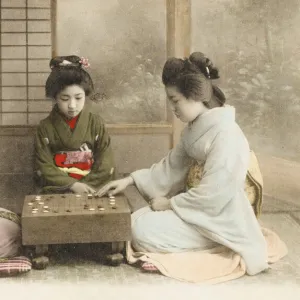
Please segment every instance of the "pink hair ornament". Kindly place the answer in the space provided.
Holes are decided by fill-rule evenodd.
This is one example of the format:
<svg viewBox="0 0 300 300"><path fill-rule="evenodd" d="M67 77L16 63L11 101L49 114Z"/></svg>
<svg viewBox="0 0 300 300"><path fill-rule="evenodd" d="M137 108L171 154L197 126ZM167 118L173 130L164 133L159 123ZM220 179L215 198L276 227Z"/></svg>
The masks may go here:
<svg viewBox="0 0 300 300"><path fill-rule="evenodd" d="M90 65L87 58L81 57L81 60L78 62L85 68L91 67L90 66Z"/></svg>

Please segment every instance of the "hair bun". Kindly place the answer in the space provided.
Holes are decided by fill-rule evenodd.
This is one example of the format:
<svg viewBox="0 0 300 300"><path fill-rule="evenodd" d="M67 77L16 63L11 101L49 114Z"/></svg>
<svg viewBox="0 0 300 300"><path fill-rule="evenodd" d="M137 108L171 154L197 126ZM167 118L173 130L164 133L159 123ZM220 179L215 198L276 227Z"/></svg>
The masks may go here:
<svg viewBox="0 0 300 300"><path fill-rule="evenodd" d="M162 80L164 84L168 83L173 80L175 80L178 76L180 74L184 71L185 67L185 65L184 60L173 57L171 58L169 58L166 62L163 69Z"/></svg>
<svg viewBox="0 0 300 300"><path fill-rule="evenodd" d="M51 69L61 67L82 67L81 58L75 55L71 55L69 56L57 56L51 59L49 65Z"/></svg>
<svg viewBox="0 0 300 300"><path fill-rule="evenodd" d="M213 93L217 100L220 105L220 106L224 106L224 105L226 101L226 97L225 95L219 87L213 84L212 86L213 90Z"/></svg>
<svg viewBox="0 0 300 300"><path fill-rule="evenodd" d="M213 66L213 64L210 59L206 57L203 53L199 52L195 52L190 55L189 59L204 75L208 78L213 79L217 79L221 76L219 76L219 72L217 68Z"/></svg>

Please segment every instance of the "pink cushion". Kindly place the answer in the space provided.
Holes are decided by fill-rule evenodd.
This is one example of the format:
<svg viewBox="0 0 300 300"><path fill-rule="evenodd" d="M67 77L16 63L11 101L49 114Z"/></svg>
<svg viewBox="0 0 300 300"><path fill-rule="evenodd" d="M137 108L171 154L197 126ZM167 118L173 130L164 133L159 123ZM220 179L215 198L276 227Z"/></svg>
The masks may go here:
<svg viewBox="0 0 300 300"><path fill-rule="evenodd" d="M0 258L0 277L4 277L13 276L28 272L31 270L31 261L27 258L23 256L18 256L20 257L8 258Z"/></svg>

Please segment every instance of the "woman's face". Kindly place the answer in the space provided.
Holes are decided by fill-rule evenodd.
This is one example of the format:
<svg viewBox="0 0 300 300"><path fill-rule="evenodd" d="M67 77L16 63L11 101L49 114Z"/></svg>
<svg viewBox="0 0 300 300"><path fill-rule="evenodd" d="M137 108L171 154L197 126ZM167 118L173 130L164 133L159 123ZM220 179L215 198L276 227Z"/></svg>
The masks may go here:
<svg viewBox="0 0 300 300"><path fill-rule="evenodd" d="M56 100L58 107L60 111L66 118L71 119L79 115L83 108L85 104L85 92L80 86L76 85L70 85L72 86L68 86L64 89L57 95Z"/></svg>
<svg viewBox="0 0 300 300"><path fill-rule="evenodd" d="M183 94L179 92L176 86L166 86L165 90L166 90L167 97L171 105L172 110L177 118L178 118L183 122L188 123L186 122L191 122L197 118L200 115L207 111L208 109L202 102L193 100L194 99L187 99Z"/></svg>

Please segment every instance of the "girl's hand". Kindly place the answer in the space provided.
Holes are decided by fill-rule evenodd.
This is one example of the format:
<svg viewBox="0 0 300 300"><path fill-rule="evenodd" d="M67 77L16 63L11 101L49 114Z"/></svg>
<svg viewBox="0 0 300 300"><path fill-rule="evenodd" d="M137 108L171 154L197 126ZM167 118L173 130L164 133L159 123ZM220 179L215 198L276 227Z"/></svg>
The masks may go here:
<svg viewBox="0 0 300 300"><path fill-rule="evenodd" d="M156 197L158 198L154 198L150 203L150 207L155 211L160 211L171 210L171 208L170 199L168 199L164 197Z"/></svg>
<svg viewBox="0 0 300 300"><path fill-rule="evenodd" d="M134 183L134 181L132 177L130 176L127 177L122 179L112 181L107 184L99 190L96 194L97 195L101 197L106 194L107 194L110 196L112 196L126 189L128 187L126 186L133 185Z"/></svg>
<svg viewBox="0 0 300 300"><path fill-rule="evenodd" d="M89 193L87 194L95 193L96 191L87 185L87 184L79 182L75 182L70 188L71 191L76 194L80 194Z"/></svg>

